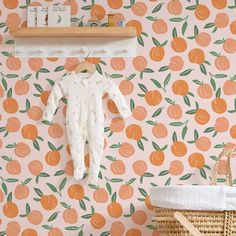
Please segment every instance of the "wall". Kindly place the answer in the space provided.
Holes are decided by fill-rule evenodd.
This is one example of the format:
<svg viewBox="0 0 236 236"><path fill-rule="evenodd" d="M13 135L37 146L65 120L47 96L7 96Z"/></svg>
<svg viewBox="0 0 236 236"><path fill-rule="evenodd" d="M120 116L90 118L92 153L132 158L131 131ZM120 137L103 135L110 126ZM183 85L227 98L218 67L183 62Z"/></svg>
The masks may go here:
<svg viewBox="0 0 236 236"><path fill-rule="evenodd" d="M113 103L107 98L103 99L106 117L105 149L101 167L101 179L98 185L87 185L86 180L77 183L73 178L73 166L69 153L64 123L65 103L61 102L53 124L41 123L41 118L49 92L54 81L59 78L67 71L73 70L79 62L77 58L64 59L52 58L44 59L36 58L32 59L12 57L13 38L9 36L8 27L25 25L25 1L3 0L1 4L0 28L1 58L1 82L0 87L1 107L0 144L1 150L0 231L7 231L8 235L16 235L20 232L29 235L83 235L109 235L109 231L113 235L158 235L151 224L151 218L153 214L148 195L150 187L167 184L209 184L211 172L220 149L225 145L232 145L236 137L236 125L235 118L236 70L234 66L236 46L235 36L236 32L235 10L234 1L218 0L196 2L192 0L154 1L130 1L112 1L97 1L94 5L89 1L79 1L69 0L63 3L72 5L73 20L83 16L85 22L91 13L102 19L109 11L120 12L119 16L125 18L127 24L137 27L138 54L137 58L101 58L91 60L100 72L109 74L120 88L133 112L133 116L125 120L120 118ZM31 4L51 4L59 1L41 0ZM225 173L225 160L220 163L219 175ZM85 159L88 166L88 154ZM225 181L222 175L219 180Z"/></svg>

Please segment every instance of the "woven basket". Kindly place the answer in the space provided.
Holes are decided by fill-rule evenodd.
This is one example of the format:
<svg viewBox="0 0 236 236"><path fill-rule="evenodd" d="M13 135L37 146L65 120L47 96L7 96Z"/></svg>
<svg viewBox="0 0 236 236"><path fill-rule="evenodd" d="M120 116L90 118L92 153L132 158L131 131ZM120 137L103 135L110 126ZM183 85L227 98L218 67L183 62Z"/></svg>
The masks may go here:
<svg viewBox="0 0 236 236"><path fill-rule="evenodd" d="M154 207L155 216L153 219L156 225L157 230L159 231L161 236L188 236L192 235L197 236L236 236L236 211L207 211L185 210L168 209L164 208ZM217 162L214 169L211 184L216 186L217 175L217 171L220 160L225 156L227 157L226 184L228 186L233 186L233 181L231 168L230 161L232 155L236 150L229 149L223 150L220 154Z"/></svg>

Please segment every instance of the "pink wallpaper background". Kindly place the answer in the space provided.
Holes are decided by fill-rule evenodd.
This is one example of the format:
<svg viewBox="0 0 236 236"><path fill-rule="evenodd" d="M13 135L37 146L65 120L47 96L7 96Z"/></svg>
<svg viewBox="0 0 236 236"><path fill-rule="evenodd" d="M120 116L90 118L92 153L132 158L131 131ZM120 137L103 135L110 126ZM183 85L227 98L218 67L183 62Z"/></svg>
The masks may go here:
<svg viewBox="0 0 236 236"><path fill-rule="evenodd" d="M153 214L148 195L150 187L160 185L193 184L208 184L218 154L225 145L232 146L236 138L236 71L235 67L236 33L235 1L219 0L195 1L191 0L145 1L126 0L80 1L71 0L63 1L44 0L34 1L3 0L0 4L0 42L1 46L0 67L0 152L1 156L0 167L0 235L48 235L52 236L63 235L104 235L122 236L159 235L150 221ZM133 112L133 116L125 120L121 119L113 102L108 98L104 98L104 111L106 119L104 156L102 160L99 185L88 185L85 180L77 183L73 178L73 164L70 157L64 123L66 104L66 100L62 101L52 124L41 123L41 117L53 82L66 72L74 69L81 59L74 58L36 58L30 59L12 57L13 39L9 34L8 28L26 25L26 5L53 4L60 3L72 6L73 24L77 25L87 21L90 15L103 19L107 12L116 12L117 16L125 19L126 24L137 28L138 57L132 58L89 58L100 73L109 75L116 82ZM224 182L225 160L221 160L219 171L219 182ZM84 160L89 166L89 157L87 153Z"/></svg>

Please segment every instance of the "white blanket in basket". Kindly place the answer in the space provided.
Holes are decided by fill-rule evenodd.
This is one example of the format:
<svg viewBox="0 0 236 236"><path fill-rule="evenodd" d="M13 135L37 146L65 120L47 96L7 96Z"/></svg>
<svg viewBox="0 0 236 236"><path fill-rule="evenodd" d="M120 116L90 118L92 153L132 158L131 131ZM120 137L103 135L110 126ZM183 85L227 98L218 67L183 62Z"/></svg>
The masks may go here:
<svg viewBox="0 0 236 236"><path fill-rule="evenodd" d="M152 205L162 208L174 209L185 210L208 210L213 211L236 210L236 187L220 186L198 186L188 185L186 186L171 186L155 187L151 188L150 193L150 200Z"/></svg>

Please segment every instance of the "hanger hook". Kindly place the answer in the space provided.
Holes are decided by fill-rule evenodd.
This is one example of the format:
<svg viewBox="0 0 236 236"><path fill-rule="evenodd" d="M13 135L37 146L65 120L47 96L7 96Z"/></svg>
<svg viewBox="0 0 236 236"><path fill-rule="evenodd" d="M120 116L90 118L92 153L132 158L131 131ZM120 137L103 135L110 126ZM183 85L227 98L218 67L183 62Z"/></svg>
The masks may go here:
<svg viewBox="0 0 236 236"><path fill-rule="evenodd" d="M87 54L86 59L88 58L90 54L90 50L89 49L88 56Z"/></svg>

